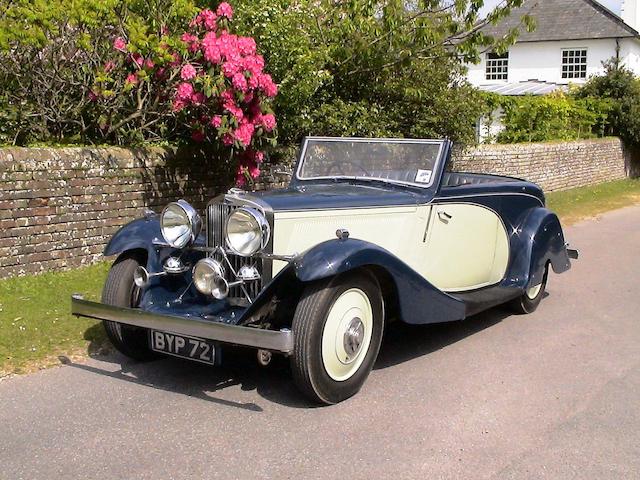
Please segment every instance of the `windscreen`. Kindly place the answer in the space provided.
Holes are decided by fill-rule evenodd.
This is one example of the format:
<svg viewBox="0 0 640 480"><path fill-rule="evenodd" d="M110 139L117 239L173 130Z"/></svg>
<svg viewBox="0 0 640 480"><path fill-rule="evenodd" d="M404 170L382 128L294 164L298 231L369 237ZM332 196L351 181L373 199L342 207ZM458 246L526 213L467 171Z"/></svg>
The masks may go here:
<svg viewBox="0 0 640 480"><path fill-rule="evenodd" d="M439 158L443 142L435 140L385 140L363 139L319 139L309 138L303 147L303 153L297 176L302 180L329 178L346 178L377 179L426 187L433 183L433 174Z"/></svg>

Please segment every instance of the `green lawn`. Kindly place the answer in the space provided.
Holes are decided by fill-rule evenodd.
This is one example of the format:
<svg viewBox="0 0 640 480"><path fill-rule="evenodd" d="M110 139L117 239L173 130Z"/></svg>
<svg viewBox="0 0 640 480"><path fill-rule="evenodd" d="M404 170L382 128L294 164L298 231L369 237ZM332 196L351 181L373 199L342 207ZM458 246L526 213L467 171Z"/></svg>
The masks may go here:
<svg viewBox="0 0 640 480"><path fill-rule="evenodd" d="M0 377L10 373L24 373L42 367L58 363L57 355L71 356L101 350L106 342L106 338L102 325L95 321L69 315L71 293L83 293L87 299L99 299L102 288L109 266L106 262L95 265L64 272L49 273L8 279L0 281Z"/></svg>
<svg viewBox="0 0 640 480"><path fill-rule="evenodd" d="M98 299L109 267L108 262L68 271L0 280L0 377L12 373L23 373L58 363L57 355L73 356L96 352L109 347L100 322L74 317L69 314L71 293L80 293L89 299ZM640 179L629 179L560 192L552 192L547 195L548 206L559 214L564 225L633 203L640 202Z"/></svg>
<svg viewBox="0 0 640 480"><path fill-rule="evenodd" d="M568 225L583 219L595 216L604 212L620 208L640 201L640 179L625 179L587 187L582 187L569 190L549 193L546 196L548 208L556 212L562 221L563 225Z"/></svg>

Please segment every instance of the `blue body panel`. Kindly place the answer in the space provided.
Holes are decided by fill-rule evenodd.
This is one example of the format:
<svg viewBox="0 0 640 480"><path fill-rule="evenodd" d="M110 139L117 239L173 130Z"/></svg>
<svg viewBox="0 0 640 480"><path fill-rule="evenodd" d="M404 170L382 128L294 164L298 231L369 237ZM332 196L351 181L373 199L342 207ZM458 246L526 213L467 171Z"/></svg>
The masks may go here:
<svg viewBox="0 0 640 480"><path fill-rule="evenodd" d="M425 188L344 179L337 182L293 180L288 188L248 194L273 211L296 210L324 210L386 206L467 203L479 205L494 211L500 218L509 238L510 256L506 273L500 283L473 291L451 294L439 290L426 279L388 251L376 245L359 239L332 240L321 243L300 255L267 284L249 307L232 306L227 300L217 301L200 295L191 284L191 270L179 275L155 277L144 291L140 308L188 317L195 316L226 323L245 324L260 320L263 311L275 299L297 298L305 283L337 275L357 268L374 266L385 271L393 282L397 296L400 320L413 324L442 322L458 320L519 296L530 286L540 282L546 266L549 262L557 274L571 268L561 226L556 215L544 207L544 194L535 184L511 178L486 176L489 181L441 187L445 161L434 171L435 181L431 187ZM108 256L134 250L146 252L146 269L152 273L161 271L163 262L170 255L180 255L184 263L194 264L206 253L188 249L180 251L164 246L158 216L133 221L119 230L107 245L104 254ZM205 240L202 234L195 243L204 245ZM450 143L446 142L445 155L450 155Z"/></svg>

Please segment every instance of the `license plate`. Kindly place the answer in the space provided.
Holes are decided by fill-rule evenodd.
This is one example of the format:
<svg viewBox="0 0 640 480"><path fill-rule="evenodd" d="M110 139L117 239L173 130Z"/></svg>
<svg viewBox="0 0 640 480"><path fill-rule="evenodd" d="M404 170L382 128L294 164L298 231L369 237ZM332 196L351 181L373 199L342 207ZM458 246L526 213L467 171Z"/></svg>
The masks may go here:
<svg viewBox="0 0 640 480"><path fill-rule="evenodd" d="M215 348L214 344L205 340L197 338L183 336L166 332L151 330L151 349L158 352L209 364L215 364Z"/></svg>

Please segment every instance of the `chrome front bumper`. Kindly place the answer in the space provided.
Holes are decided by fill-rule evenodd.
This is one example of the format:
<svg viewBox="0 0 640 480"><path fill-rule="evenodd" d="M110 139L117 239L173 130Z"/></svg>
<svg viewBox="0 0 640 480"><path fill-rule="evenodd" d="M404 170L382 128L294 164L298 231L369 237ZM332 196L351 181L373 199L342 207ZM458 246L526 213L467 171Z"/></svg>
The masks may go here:
<svg viewBox="0 0 640 480"><path fill-rule="evenodd" d="M232 344L257 348L288 354L293 351L293 334L289 329L283 329L278 331L226 324L194 318L189 318L155 313L142 310L115 306L85 300L79 295L73 295L71 301L71 311L72 315L102 320L106 320L129 325L222 342Z"/></svg>

